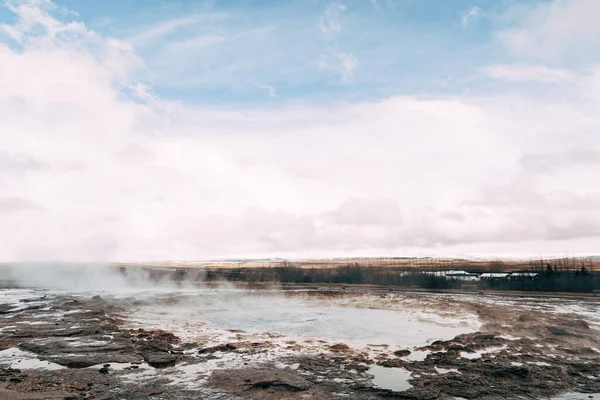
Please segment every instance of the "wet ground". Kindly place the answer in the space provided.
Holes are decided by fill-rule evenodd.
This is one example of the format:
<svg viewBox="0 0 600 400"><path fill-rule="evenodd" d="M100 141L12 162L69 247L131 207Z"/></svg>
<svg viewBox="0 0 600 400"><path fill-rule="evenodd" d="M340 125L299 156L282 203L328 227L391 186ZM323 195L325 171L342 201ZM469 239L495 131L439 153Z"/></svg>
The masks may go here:
<svg viewBox="0 0 600 400"><path fill-rule="evenodd" d="M336 289L250 290L232 286L135 290L110 293L12 289L0 289L0 398L13 399L444 399L600 399L600 303L597 299L525 298L463 294L403 293Z"/></svg>

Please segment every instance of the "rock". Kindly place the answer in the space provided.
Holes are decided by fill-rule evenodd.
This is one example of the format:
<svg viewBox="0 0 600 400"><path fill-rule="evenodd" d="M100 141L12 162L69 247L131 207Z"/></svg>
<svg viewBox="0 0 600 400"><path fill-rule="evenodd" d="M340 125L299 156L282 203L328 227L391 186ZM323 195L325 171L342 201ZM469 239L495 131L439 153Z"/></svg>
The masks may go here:
<svg viewBox="0 0 600 400"><path fill-rule="evenodd" d="M8 379L10 380L9 381L13 383L18 383L22 382L22 379L21 379L17 377L12 377Z"/></svg>
<svg viewBox="0 0 600 400"><path fill-rule="evenodd" d="M162 368L174 365L181 357L180 355L167 353L168 352L155 352L147 355L146 360L150 366L157 368Z"/></svg>
<svg viewBox="0 0 600 400"><path fill-rule="evenodd" d="M394 352L394 356L395 355L399 357L405 357L411 354L411 351L406 349L402 349L404 350L398 350Z"/></svg>
<svg viewBox="0 0 600 400"><path fill-rule="evenodd" d="M336 345L329 346L329 350L333 352L337 352L342 353L351 352L351 350L349 346L343 343L337 343L339 344L334 344Z"/></svg>
<svg viewBox="0 0 600 400"><path fill-rule="evenodd" d="M300 387L283 382L276 380L266 380L268 381L257 382L252 384L251 387L254 389L267 390L273 392L297 392L307 390L307 387Z"/></svg>
<svg viewBox="0 0 600 400"><path fill-rule="evenodd" d="M104 364L103 367L108 368L110 367L110 364L106 363L108 364Z"/></svg>
<svg viewBox="0 0 600 400"><path fill-rule="evenodd" d="M51 357L45 356L40 358L46 361L50 361L69 368L84 368L99 365L107 364L111 362L118 363L128 363L139 360L138 356L131 354L121 354L117 352L107 351L104 353L86 353L88 354L78 356L74 355L63 355L63 354ZM108 351L108 346L103 349Z"/></svg>
<svg viewBox="0 0 600 400"><path fill-rule="evenodd" d="M465 346L460 345L456 344L454 344L447 347L447 351L463 351L467 350Z"/></svg>
<svg viewBox="0 0 600 400"><path fill-rule="evenodd" d="M7 368L3 366L0 366L0 377L14 374L21 373L21 370L19 369L7 367L9 368Z"/></svg>
<svg viewBox="0 0 600 400"><path fill-rule="evenodd" d="M92 300L103 300L103 298L101 296L97 295L96 295L92 297Z"/></svg>
<svg viewBox="0 0 600 400"><path fill-rule="evenodd" d="M214 371L209 380L209 385L215 387L231 391L236 394L249 391L268 394L268 396L258 396L255 398L283 398L285 397L281 395L273 397L273 393L290 392L301 392L309 390L312 383L303 377L288 371L284 371L268 367L263 368L249 368ZM243 386L239 386L237 382L244 382ZM285 398L292 398L286 396Z"/></svg>
<svg viewBox="0 0 600 400"><path fill-rule="evenodd" d="M146 392L146 396L149 397L156 395L162 394L164 391L164 390L159 388L153 387Z"/></svg>
<svg viewBox="0 0 600 400"><path fill-rule="evenodd" d="M556 327L552 326L547 326L547 329L554 335L558 336L562 336L569 335L569 332L561 328Z"/></svg>
<svg viewBox="0 0 600 400"><path fill-rule="evenodd" d="M80 384L75 384L70 387L74 389L74 390L83 391L87 389L88 388L84 385Z"/></svg>
<svg viewBox="0 0 600 400"><path fill-rule="evenodd" d="M181 339L172 333L158 330L160 331L155 331L154 333L156 337L169 343L170 344L179 344L181 343Z"/></svg>
<svg viewBox="0 0 600 400"><path fill-rule="evenodd" d="M235 350L238 348L236 344L230 343L226 343L228 344L224 344L211 347L204 348L199 350L198 353L200 354L213 353L217 351L226 352Z"/></svg>
<svg viewBox="0 0 600 400"><path fill-rule="evenodd" d="M494 365L489 374L494 377L503 378L513 378L513 377L517 378L524 379L528 377L530 373L529 369L522 367L503 367Z"/></svg>
<svg viewBox="0 0 600 400"><path fill-rule="evenodd" d="M585 330L589 330L590 329L589 325L586 321L582 320L574 320L569 323L569 327L570 326L577 328L580 328Z"/></svg>
<svg viewBox="0 0 600 400"><path fill-rule="evenodd" d="M83 329L66 329L62 331L56 331L52 333L52 336L59 337L69 337L82 335L85 333Z"/></svg>
<svg viewBox="0 0 600 400"><path fill-rule="evenodd" d="M107 367L103 367L99 369L99 372L103 374L107 374L109 373L109 369Z"/></svg>
<svg viewBox="0 0 600 400"><path fill-rule="evenodd" d="M37 354L41 354L48 353L47 349L45 347L37 345L32 343L24 342L25 343L20 343L18 347L22 350L31 352Z"/></svg>
<svg viewBox="0 0 600 400"><path fill-rule="evenodd" d="M493 334L485 333L478 333L473 336L473 339L480 340L491 340L496 338L497 337Z"/></svg>
<svg viewBox="0 0 600 400"><path fill-rule="evenodd" d="M14 312L14 306L9 304L3 304L1 305L0 306L0 314L8 314Z"/></svg>

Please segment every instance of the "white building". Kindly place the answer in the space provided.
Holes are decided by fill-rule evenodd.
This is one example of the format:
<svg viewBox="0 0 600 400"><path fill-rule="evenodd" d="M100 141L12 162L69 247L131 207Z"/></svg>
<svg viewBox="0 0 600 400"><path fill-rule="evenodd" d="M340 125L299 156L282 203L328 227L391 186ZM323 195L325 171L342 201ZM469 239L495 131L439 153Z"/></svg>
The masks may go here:
<svg viewBox="0 0 600 400"><path fill-rule="evenodd" d="M509 278L510 274L508 273L484 273L480 275L480 279L483 280L504 280Z"/></svg>

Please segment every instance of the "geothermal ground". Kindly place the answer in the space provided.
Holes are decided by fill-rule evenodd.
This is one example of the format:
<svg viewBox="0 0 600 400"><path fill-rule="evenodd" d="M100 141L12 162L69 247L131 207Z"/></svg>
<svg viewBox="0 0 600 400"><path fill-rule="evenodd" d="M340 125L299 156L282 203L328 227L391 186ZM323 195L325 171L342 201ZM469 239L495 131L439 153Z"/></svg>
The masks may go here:
<svg viewBox="0 0 600 400"><path fill-rule="evenodd" d="M249 289L245 287L195 285L109 291L76 291L18 288L0 289L0 399L421 399L600 399L600 303L597 299L505 297L496 295L416 293L354 288L291 288Z"/></svg>

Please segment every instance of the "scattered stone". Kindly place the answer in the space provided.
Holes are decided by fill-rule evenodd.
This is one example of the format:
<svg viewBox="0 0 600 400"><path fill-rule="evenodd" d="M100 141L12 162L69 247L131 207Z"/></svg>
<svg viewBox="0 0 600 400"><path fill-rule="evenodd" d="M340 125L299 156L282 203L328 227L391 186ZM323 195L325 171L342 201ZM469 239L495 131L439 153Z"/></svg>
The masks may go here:
<svg viewBox="0 0 600 400"><path fill-rule="evenodd" d="M157 368L162 368L174 365L181 357L180 355L172 354L165 352L155 352L147 355L146 360L150 366Z"/></svg>
<svg viewBox="0 0 600 400"><path fill-rule="evenodd" d="M146 396L151 397L149 396L158 395L164 393L164 390L159 388L153 387L146 392Z"/></svg>
<svg viewBox="0 0 600 400"><path fill-rule="evenodd" d="M257 391L258 392L276 393L285 392L304 392L310 389L313 385L303 377L290 371L284 371L264 366L264 368L248 368L231 370L215 371L209 380L209 385L215 387L226 389L236 393ZM245 382L241 388L236 382Z"/></svg>
<svg viewBox="0 0 600 400"><path fill-rule="evenodd" d="M548 326L547 328L553 335L560 336L564 336L569 335L569 332L561 328L556 327L552 326Z"/></svg>
<svg viewBox="0 0 600 400"><path fill-rule="evenodd" d="M329 350L333 352L340 353L348 353L352 351L350 347L347 345L343 343L339 343L328 347Z"/></svg>
<svg viewBox="0 0 600 400"><path fill-rule="evenodd" d="M238 348L236 344L230 343L226 343L228 344L223 344L211 347L204 348L199 350L198 353L201 354L213 353L219 351L223 352L227 352L235 350Z"/></svg>

